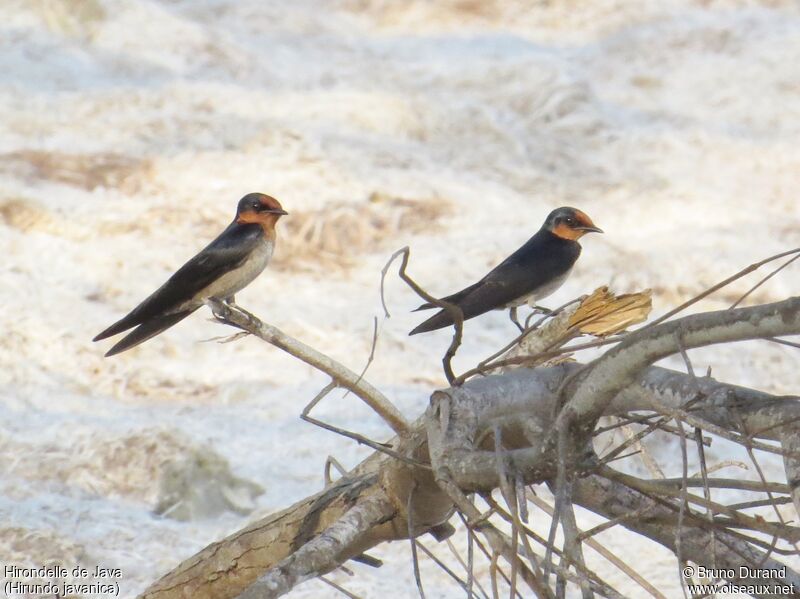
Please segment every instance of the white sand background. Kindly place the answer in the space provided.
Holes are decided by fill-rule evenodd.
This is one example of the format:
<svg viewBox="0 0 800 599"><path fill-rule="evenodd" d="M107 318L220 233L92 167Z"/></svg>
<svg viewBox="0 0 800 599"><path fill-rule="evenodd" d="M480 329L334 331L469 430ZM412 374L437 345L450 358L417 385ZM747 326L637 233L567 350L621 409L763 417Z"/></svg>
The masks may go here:
<svg viewBox="0 0 800 599"><path fill-rule="evenodd" d="M369 355L373 315L380 315L378 272L393 249L412 246L411 273L434 293L448 293L472 281L530 237L551 208L570 204L584 209L607 234L589 236L572 279L546 303L554 306L605 283L622 293L652 287L657 314L761 257L800 245L800 11L796 2L567 0L554 2L446 0L239 1L5 0L0 7L0 563L30 566L52 563L121 568L120 596L133 597L150 582L213 540L319 489L327 454L351 467L369 452L346 440L299 421L298 414L327 378L253 338L222 345L202 341L228 333L203 310L156 339L110 360L101 356L111 343L92 344L91 337L131 309L229 222L239 197L256 189L277 196L292 214L284 219L274 266L237 297L241 305L358 371ZM444 385L439 360L450 336L445 332L409 338L417 299L394 278L387 288L390 309L368 377L411 418L422 412L433 389ZM255 512L182 522L152 514L165 463L195 451L222 455L235 475L262 485ZM799 392L798 352L763 342L691 352L698 372L711 365L717 378L778 393ZM362 597L415 597L407 542L374 550L386 563L379 571L353 563L353 578L337 571L331 577ZM665 551L616 529L599 538L642 571L669 597L680 597L676 561ZM463 370L505 343L515 331L499 312L470 321L456 367ZM388 437L387 428L353 397L337 394L320 405L316 415L375 438ZM747 302L775 301L799 292L800 270L794 266L759 289ZM426 559L421 570L428 597L462 597L463 591ZM644 592L590 551L591 566L627 595L640 598ZM674 440L653 448L667 474L679 473ZM333 589L313 580L293 591L292 597L334 597ZM748 284L743 282L695 309L726 307ZM768 477L783 480L779 459L763 460ZM710 460L745 457L715 444ZM752 467L722 470L728 476L757 477ZM444 558L446 550L425 539Z"/></svg>

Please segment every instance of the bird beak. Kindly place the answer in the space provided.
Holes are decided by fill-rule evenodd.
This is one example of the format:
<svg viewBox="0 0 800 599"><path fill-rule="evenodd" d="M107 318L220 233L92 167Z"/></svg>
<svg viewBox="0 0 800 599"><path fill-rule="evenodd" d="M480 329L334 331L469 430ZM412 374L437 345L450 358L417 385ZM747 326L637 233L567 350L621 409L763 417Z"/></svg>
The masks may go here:
<svg viewBox="0 0 800 599"><path fill-rule="evenodd" d="M290 214L286 211L282 209L276 208L269 208L271 209L267 209L263 210L263 212L281 215L286 215Z"/></svg>
<svg viewBox="0 0 800 599"><path fill-rule="evenodd" d="M588 232L604 233L604 231L598 227L594 226L578 226L573 229Z"/></svg>

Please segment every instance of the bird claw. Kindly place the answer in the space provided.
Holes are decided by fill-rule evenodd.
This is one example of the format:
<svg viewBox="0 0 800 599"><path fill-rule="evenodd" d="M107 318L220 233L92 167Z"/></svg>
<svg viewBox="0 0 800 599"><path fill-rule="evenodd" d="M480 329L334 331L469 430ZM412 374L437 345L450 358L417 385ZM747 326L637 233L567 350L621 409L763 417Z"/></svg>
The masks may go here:
<svg viewBox="0 0 800 599"><path fill-rule="evenodd" d="M205 302L211 310L213 317L219 322L223 324L234 324L230 321L229 316L232 310L241 310L235 304L231 304L228 299L210 298Z"/></svg>

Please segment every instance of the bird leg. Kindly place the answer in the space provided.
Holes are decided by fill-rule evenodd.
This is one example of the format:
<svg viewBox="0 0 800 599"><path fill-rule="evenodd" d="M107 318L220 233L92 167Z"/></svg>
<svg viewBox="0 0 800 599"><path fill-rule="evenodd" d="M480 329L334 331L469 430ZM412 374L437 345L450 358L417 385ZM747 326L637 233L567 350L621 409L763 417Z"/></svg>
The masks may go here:
<svg viewBox="0 0 800 599"><path fill-rule="evenodd" d="M524 331L524 328L519 321L517 316L517 312L518 308L516 306L509 309L509 317L512 322L517 326L521 333Z"/></svg>
<svg viewBox="0 0 800 599"><path fill-rule="evenodd" d="M537 305L533 305L531 306L533 310L536 310L546 315L552 314L553 310L552 310L542 306Z"/></svg>

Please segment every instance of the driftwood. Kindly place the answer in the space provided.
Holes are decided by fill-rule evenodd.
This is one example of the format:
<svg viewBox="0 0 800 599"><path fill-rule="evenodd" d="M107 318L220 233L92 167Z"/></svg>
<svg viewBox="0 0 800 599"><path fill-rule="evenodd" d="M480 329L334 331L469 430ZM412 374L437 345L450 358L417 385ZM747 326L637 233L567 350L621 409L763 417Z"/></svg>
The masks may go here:
<svg viewBox="0 0 800 599"><path fill-rule="evenodd" d="M746 514L747 506L727 506L711 500L710 489L722 486L763 492L775 506L787 494L800 514L800 404L795 397L780 397L694 375L687 357L688 374L651 366L657 359L703 345L800 334L800 297L778 303L698 314L644 328L626 336L596 361L517 369L467 380L463 384L434 392L427 413L408 423L387 400L362 379L329 364L333 384L350 388L382 414L398 434L358 466L320 492L211 545L170 572L143 593L144 599L277 597L309 578L320 576L386 541L414 538L429 532L441 540L453 531L446 525L455 511L463 517L474 543L509 566L508 584L525 596L562 597L567 584L577 585L583 596L622 596L584 566L581 547L586 534L577 530L572 506L579 505L670 549L682 564L689 562L709 568L731 568L735 575L718 577L740 585L753 584L752 596L786 596L784 584L800 591L800 575L779 561L781 555L797 553L800 527ZM596 454L593 443L602 415L644 419L645 425L668 427L682 438L684 477L676 479L642 479L618 472ZM703 431L742 444L751 452L773 452L784 457L786 481L740 481L715 478L704 469L701 477L690 480L686 472L686 440L704 448ZM561 525L566 541L560 550L551 539L540 540L525 528L525 486L547 483L556 497L552 530ZM267 341L286 347L284 335L247 312L220 304L213 307L218 318ZM483 495L490 506L493 489L500 489L506 504L484 514L469 494ZM774 578L755 578L739 571L741 565L774 573ZM470 568L464 586L472 592L475 583ZM492 520L505 517L512 534ZM564 330L563 339L575 338L574 330Z"/></svg>

